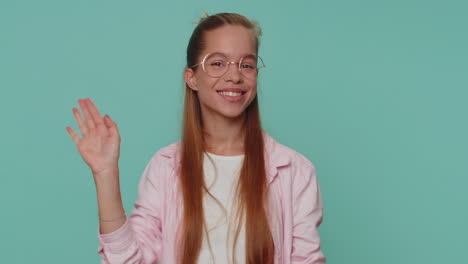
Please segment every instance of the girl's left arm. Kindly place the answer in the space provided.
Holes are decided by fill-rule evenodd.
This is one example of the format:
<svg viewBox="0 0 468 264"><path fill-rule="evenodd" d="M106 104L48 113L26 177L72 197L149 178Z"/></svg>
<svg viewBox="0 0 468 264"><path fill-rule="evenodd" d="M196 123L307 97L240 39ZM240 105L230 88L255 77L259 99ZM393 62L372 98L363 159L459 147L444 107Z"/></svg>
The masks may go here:
<svg viewBox="0 0 468 264"><path fill-rule="evenodd" d="M303 162L299 165L293 176L293 233L292 244L291 263L325 264L326 259L321 250L320 238L318 228L322 221L323 217L323 210L321 194L316 174L314 165L303 156Z"/></svg>

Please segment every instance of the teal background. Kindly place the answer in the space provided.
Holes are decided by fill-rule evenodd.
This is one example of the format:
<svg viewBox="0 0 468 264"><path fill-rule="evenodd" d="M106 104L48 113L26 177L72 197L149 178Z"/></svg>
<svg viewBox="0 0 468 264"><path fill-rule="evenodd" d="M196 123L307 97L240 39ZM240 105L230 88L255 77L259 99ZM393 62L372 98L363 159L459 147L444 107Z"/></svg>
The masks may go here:
<svg viewBox="0 0 468 264"><path fill-rule="evenodd" d="M325 216L320 231L323 251L329 264L467 263L468 229L467 195L468 173L467 107L468 91L468 1L349 1L166 1L12 1L0 0L0 113L1 117L0 158L0 200L1 204L0 253L2 263L99 263L97 252L97 208L94 183L91 174L65 129L69 125L78 131L71 110L80 98L92 97L103 114L108 114L118 123L122 139L120 167L122 193L126 210L130 212L137 197L137 185L148 160L158 149L178 140L182 106L182 73L187 42L196 21L203 16L201 7L211 14L218 12L238 12L259 21L263 31L260 53L267 66L259 79L259 94L264 128L278 141L302 153L315 164L322 192Z"/></svg>

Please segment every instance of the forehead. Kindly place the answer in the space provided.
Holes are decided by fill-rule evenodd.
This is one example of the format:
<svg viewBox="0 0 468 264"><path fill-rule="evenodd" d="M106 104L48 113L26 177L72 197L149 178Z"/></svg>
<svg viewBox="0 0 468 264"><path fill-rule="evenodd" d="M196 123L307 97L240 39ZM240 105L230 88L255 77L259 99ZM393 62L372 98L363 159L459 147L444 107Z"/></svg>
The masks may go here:
<svg viewBox="0 0 468 264"><path fill-rule="evenodd" d="M252 31L242 26L227 25L210 31L205 32L204 38L205 46L203 51L201 55L208 53L215 53L215 52L224 54L229 57L240 57L249 54L256 53L255 44L255 36Z"/></svg>

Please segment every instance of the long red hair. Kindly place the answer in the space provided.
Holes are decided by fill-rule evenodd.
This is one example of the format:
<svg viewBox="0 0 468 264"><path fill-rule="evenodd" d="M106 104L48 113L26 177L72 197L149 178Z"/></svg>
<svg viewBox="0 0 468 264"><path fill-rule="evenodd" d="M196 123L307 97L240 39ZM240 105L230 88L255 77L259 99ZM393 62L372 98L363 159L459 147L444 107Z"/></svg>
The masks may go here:
<svg viewBox="0 0 468 264"><path fill-rule="evenodd" d="M237 202L236 211L236 220L233 252L235 252L236 244L242 225L245 224L246 257L245 262L250 264L273 263L274 249L273 239L268 220L267 191L267 178L265 164L263 130L262 131L257 95L244 112L245 116L244 131L245 135L244 148L244 158L236 191ZM191 264L196 263L199 256L206 227L204 216L203 194L210 194L203 178L203 154L206 150L203 133L203 127L200 104L197 93L185 84L185 100L183 116L181 163L178 171L183 195L183 219L179 232L180 264ZM240 25L252 31L256 40L256 49L258 53L261 30L256 23L239 14L229 13L219 13L201 19L192 34L187 49L187 67L196 64L203 49L203 38L205 32L227 25Z"/></svg>

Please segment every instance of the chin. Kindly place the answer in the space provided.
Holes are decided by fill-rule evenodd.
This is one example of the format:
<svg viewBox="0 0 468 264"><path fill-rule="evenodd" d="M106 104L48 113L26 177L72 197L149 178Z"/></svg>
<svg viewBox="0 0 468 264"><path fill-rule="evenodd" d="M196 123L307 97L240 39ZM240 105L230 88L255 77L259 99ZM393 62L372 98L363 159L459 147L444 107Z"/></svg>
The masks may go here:
<svg viewBox="0 0 468 264"><path fill-rule="evenodd" d="M219 105L212 107L206 105L202 105L201 111L203 116L203 112L207 111L207 113L211 113L208 115L216 115L226 117L224 118L234 119L242 117L245 113L247 106L239 106L241 105L235 106L227 107L224 105Z"/></svg>
<svg viewBox="0 0 468 264"><path fill-rule="evenodd" d="M228 118L237 118L242 117L243 114L244 116L245 110L245 109L241 111L228 111L220 112L220 114Z"/></svg>

